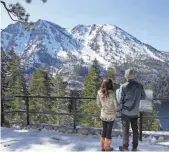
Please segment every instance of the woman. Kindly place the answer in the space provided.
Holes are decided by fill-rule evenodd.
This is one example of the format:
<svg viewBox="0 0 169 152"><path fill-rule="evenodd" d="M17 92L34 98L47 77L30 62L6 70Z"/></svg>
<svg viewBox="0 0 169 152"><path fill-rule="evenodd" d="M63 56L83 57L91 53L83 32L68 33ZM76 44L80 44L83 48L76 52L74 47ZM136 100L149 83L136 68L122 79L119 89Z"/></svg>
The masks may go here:
<svg viewBox="0 0 169 152"><path fill-rule="evenodd" d="M101 148L102 146L102 151L111 151L114 149L110 147L111 141L112 141L111 136L113 124L116 116L116 105L115 90L113 88L113 84L111 79L104 79L102 83L101 88L98 92L97 95L97 103L100 108L101 108L101 112L100 117L102 121L102 123L103 129L102 134L100 138Z"/></svg>

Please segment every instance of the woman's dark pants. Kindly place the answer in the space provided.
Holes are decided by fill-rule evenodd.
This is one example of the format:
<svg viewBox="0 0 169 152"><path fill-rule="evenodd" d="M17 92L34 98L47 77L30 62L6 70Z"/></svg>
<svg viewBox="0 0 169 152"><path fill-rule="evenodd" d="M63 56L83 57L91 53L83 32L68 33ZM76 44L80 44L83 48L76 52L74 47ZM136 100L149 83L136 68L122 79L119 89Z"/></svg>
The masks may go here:
<svg viewBox="0 0 169 152"><path fill-rule="evenodd" d="M110 139L111 139L111 135L114 121L102 121L103 130L102 133L102 137L104 137Z"/></svg>

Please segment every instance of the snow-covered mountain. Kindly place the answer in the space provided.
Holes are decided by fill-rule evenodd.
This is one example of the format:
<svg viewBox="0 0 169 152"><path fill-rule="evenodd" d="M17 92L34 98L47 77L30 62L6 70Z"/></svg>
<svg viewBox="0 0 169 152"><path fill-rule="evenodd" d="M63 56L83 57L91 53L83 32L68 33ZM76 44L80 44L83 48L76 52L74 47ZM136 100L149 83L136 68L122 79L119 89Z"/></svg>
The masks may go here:
<svg viewBox="0 0 169 152"><path fill-rule="evenodd" d="M29 68L36 68L40 66L49 66L54 69L58 69L62 71L72 73L72 67L78 63L83 63L84 66L89 66L92 60L97 59L104 69L111 65L119 66L123 65L127 62L130 62L132 64L137 63L137 68L143 71L150 71L157 72L159 68L163 65L163 68L167 69L169 61L169 53L160 51L147 44L143 43L133 36L116 26L108 24L95 24L86 26L84 25L79 25L71 29L63 28L53 23L43 20L38 20L35 24L34 30L26 30L22 24L18 23L10 25L5 29L1 33L1 43L4 50L8 51L13 48L22 58L22 63Z"/></svg>

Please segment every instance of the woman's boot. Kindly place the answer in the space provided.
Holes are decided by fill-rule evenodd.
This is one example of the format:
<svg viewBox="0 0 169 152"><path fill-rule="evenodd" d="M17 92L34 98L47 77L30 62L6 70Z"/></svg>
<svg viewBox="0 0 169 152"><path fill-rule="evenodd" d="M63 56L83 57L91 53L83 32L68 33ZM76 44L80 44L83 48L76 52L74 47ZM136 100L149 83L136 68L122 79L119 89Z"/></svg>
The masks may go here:
<svg viewBox="0 0 169 152"><path fill-rule="evenodd" d="M113 151L113 149L114 148L110 147L112 140L112 139L105 138L105 142L104 147L105 151Z"/></svg>
<svg viewBox="0 0 169 152"><path fill-rule="evenodd" d="M105 151L104 147L105 141L105 137L100 136L100 142L102 150L103 151Z"/></svg>

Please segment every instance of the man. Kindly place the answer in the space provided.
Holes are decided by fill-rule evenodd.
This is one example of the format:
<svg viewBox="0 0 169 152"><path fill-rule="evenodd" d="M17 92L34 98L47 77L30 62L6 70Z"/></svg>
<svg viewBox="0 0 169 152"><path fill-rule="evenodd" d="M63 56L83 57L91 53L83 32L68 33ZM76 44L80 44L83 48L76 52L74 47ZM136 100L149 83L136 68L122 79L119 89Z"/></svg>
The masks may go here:
<svg viewBox="0 0 169 152"><path fill-rule="evenodd" d="M129 128L131 122L131 126L133 133L133 146L132 150L135 151L137 150L138 144L138 126L137 121L139 112L139 108L140 100L144 100L146 96L145 93L143 86L138 82L134 80L135 74L134 70L130 69L127 69L125 73L125 77L127 81L127 82L120 87L120 92L119 90L120 95L119 100L117 112L118 112L119 116L121 116L122 125L123 133L123 145L119 147L119 150L122 151L126 151L128 150L129 142Z"/></svg>

